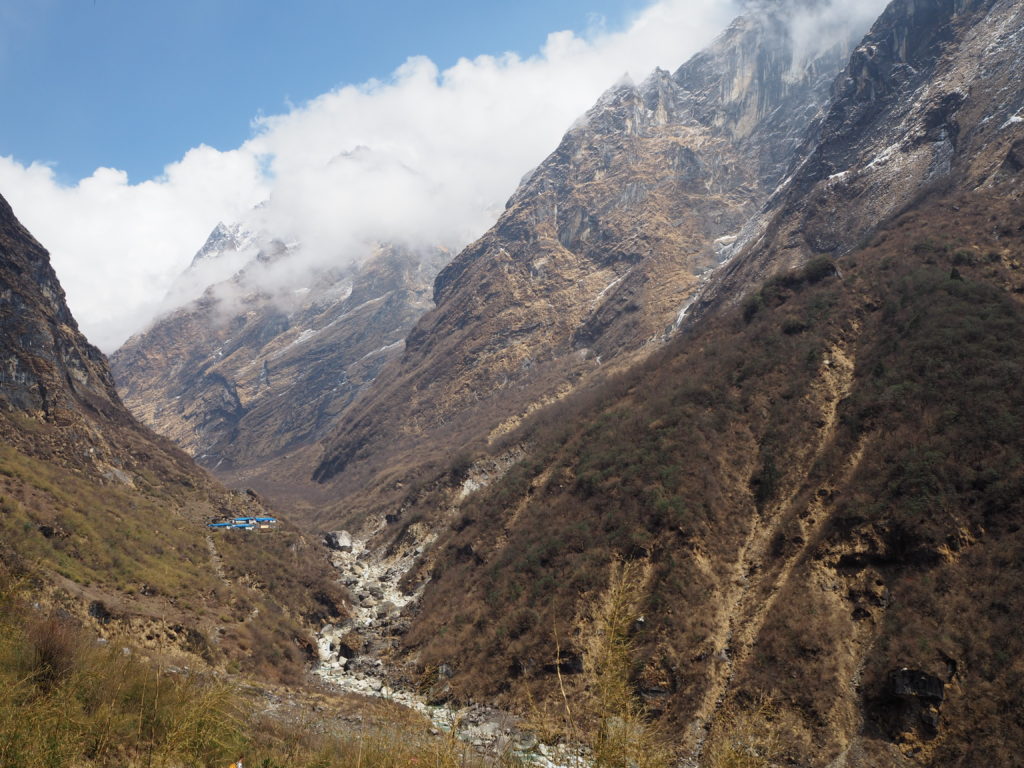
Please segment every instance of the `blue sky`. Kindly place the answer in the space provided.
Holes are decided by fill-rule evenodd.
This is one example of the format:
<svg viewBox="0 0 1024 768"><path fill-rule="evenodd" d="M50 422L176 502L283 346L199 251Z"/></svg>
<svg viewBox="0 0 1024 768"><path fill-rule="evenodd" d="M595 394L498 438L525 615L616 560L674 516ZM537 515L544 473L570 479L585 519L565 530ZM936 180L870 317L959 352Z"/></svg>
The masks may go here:
<svg viewBox="0 0 1024 768"><path fill-rule="evenodd" d="M0 78L4 107L0 120L0 192L50 254L72 311L89 339L109 353L159 315L204 290L200 279L181 293L181 275L218 221L233 224L300 246L293 278L360 261L383 241L458 251L492 226L522 177L556 148L562 136L625 74L642 81L656 66L673 71L725 29L747 0L391 0L387 2L307 0L0 0ZM812 12L793 13L790 27L808 50L846 38L846 29L865 29L887 0L830 0Z"/></svg>
<svg viewBox="0 0 1024 768"><path fill-rule="evenodd" d="M10 155L22 163L41 161L56 164L57 177L65 184L89 175L99 165L125 169L134 183L153 176L201 142L222 150L239 146L250 134L250 120L259 114L274 114L344 84L386 77L410 55L423 54L444 70L461 57L515 51L525 56L538 51L551 31L570 29L584 35L596 21L617 30L649 2L638 0L522 0L516 2L397 0L388 2L297 0L4 0L0 9L0 84L8 117L0 122L0 155Z"/></svg>
<svg viewBox="0 0 1024 768"><path fill-rule="evenodd" d="M203 291L201 280L180 289L182 272L218 221L235 224L301 246L293 277L360 261L381 241L457 251L491 227L523 176L556 148L561 137L625 73L640 81L657 66L674 70L725 28L737 11L739 0L578 0L337 2L293 0L0 0L0 77L5 109L0 125L0 193L48 251L73 313L89 339L109 353L162 312Z"/></svg>

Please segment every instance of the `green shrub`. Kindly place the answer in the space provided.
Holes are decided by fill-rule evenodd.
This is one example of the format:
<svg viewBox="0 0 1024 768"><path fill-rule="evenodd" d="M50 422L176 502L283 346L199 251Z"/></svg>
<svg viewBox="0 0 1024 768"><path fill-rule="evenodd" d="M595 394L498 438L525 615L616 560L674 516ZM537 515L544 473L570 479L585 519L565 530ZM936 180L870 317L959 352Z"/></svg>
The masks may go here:
<svg viewBox="0 0 1024 768"><path fill-rule="evenodd" d="M802 268L801 273L803 280L810 284L816 284L829 277L835 276L837 272L836 266L834 260L826 256L820 256L812 259Z"/></svg>

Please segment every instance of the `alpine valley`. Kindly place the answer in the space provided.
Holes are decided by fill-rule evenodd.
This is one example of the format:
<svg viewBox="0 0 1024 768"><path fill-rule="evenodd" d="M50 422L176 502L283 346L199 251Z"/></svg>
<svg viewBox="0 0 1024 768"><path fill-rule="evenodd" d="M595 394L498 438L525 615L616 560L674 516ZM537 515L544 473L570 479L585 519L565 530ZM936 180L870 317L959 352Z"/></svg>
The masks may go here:
<svg viewBox="0 0 1024 768"><path fill-rule="evenodd" d="M45 252L0 199L0 527L7 571L28 580L43 607L64 612L105 640L266 686L385 696L461 731L484 760L520 760L545 765L841 768L1024 765L1024 155L1024 5L1018 0L893 0L868 29L797 30L792 19L828 5L817 0L756 0L708 47L675 70L613 85L521 183L492 228L459 253L383 241L358 262L299 271L304 244L219 224L179 285L214 278L106 359L79 334ZM210 535L210 519L280 515L276 529L256 535Z"/></svg>

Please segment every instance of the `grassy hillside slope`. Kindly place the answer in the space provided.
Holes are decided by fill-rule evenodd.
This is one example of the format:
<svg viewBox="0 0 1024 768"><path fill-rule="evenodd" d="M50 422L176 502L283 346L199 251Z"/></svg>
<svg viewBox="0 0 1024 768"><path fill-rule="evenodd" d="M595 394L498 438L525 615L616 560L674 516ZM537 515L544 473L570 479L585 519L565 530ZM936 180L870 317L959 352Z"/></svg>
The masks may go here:
<svg viewBox="0 0 1024 768"><path fill-rule="evenodd" d="M287 526L261 535L212 535L205 523L220 515L267 513L255 494L227 492L197 467L184 453L136 422L118 399L104 356L79 333L45 249L24 228L0 197L0 553L7 564L35 573L37 601L76 616L105 638L144 648L154 655L182 656L186 663L225 665L282 679L300 679L312 653L312 628L342 611L342 596L319 544Z"/></svg>
<svg viewBox="0 0 1024 768"><path fill-rule="evenodd" d="M1024 609L1019 588L1024 578L1024 306L1024 215L1018 202L980 195L929 201L899 218L865 247L835 261L821 259L767 281L743 306L701 324L637 371L546 412L510 440L529 446L529 455L498 482L466 499L429 574L431 580L406 645L426 670L444 662L454 668L453 687L464 696L491 695L520 706L551 693L554 672L583 680L578 610L583 595L604 588L611 560L641 561L648 573L633 629L635 693L667 723L735 723L762 711L760 703L770 698L774 721L786 730L777 758L824 766L843 754L899 763L900 754L931 765L1012 764L1012 745L1024 743L1024 725L1015 714L1024 692L1023 647L1015 619ZM675 737L695 748L707 734L700 728Z"/></svg>

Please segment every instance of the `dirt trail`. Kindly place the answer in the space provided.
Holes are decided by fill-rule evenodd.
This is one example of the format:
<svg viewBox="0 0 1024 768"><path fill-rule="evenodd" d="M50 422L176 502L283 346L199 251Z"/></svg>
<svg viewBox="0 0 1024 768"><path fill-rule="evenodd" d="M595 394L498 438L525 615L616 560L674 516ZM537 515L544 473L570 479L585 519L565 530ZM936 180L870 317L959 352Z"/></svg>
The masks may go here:
<svg viewBox="0 0 1024 768"><path fill-rule="evenodd" d="M224 571L222 558L218 551L211 535L208 533L205 538L207 547L210 555L210 561L211 567L218 578L226 585L231 586Z"/></svg>

